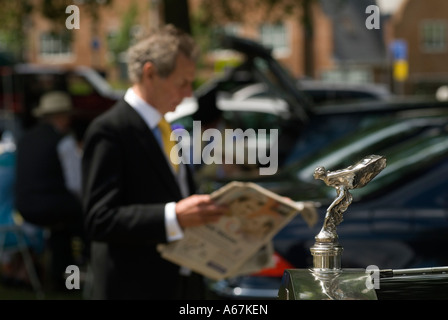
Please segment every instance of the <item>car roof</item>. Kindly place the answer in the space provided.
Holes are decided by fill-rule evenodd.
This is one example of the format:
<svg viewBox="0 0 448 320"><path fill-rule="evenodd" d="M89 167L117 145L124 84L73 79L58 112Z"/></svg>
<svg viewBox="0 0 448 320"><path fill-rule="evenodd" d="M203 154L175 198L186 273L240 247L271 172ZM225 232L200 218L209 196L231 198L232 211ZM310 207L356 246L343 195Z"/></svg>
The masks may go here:
<svg viewBox="0 0 448 320"><path fill-rule="evenodd" d="M72 66L74 67L51 65L41 65L35 64L23 63L14 65L14 69L15 73L20 74L34 74L43 75L48 74L59 75L63 75L71 72L72 73L83 76L84 78L88 79L89 83L101 94L111 96L111 95L116 99L117 99L124 95L123 91L113 89L110 85L97 71L92 68L85 66Z"/></svg>
<svg viewBox="0 0 448 320"><path fill-rule="evenodd" d="M222 111L245 112L257 112L281 116L288 113L288 106L284 101L277 99L267 99L253 98L242 101L237 101L230 99L219 99L216 105L218 109ZM168 122L172 122L180 119L186 116L192 116L198 109L198 104L196 99L192 98L185 98L179 106L177 106L175 111L166 113L165 117Z"/></svg>
<svg viewBox="0 0 448 320"><path fill-rule="evenodd" d="M360 92L373 95L379 98L388 97L392 95L385 85L372 83L355 83L341 82L327 81L307 79L298 79L297 83L300 89L310 91L320 90L337 92L340 91Z"/></svg>
<svg viewBox="0 0 448 320"><path fill-rule="evenodd" d="M375 100L351 102L347 103L326 105L313 109L316 115L321 116L325 116L349 114L376 113L408 111L411 110L448 109L448 102L443 101L439 101L432 97L418 96L392 96L382 100Z"/></svg>
<svg viewBox="0 0 448 320"><path fill-rule="evenodd" d="M67 71L73 69L71 68L53 65L41 65L35 64L21 63L19 64L14 65L14 70L16 73L23 74L33 73L34 74L43 74L47 73L56 74L61 74Z"/></svg>

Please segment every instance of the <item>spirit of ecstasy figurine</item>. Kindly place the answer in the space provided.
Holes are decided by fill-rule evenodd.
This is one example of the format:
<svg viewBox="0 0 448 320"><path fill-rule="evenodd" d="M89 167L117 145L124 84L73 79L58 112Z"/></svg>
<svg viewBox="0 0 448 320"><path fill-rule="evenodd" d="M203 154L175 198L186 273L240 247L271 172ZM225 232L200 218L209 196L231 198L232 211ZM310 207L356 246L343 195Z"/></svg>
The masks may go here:
<svg viewBox="0 0 448 320"><path fill-rule="evenodd" d="M291 300L300 299L300 300L331 299L337 300L344 299L365 299L372 300L377 299L375 288L366 287L367 283L371 284L372 280L366 270L353 268L343 269L341 261L343 247L339 244L336 228L343 220L343 214L352 202L352 197L350 190L364 187L386 167L386 160L383 156L371 155L344 169L329 171L322 167L316 167L313 177L324 181L327 185L336 189L337 196L327 209L323 227L315 239L315 243L310 249L313 259L313 268L305 269L293 269L285 270L279 292L279 299Z"/></svg>
<svg viewBox="0 0 448 320"><path fill-rule="evenodd" d="M337 197L327 209L323 227L319 234L316 236L316 240L321 243L336 243L338 237L336 231L336 227L342 222L344 213L352 201L352 196L348 190L364 187L368 183L386 167L386 160L383 156L371 155L364 158L355 164L344 169L332 171L328 171L323 167L316 167L314 174L314 178L323 180L327 185L335 188L337 192Z"/></svg>

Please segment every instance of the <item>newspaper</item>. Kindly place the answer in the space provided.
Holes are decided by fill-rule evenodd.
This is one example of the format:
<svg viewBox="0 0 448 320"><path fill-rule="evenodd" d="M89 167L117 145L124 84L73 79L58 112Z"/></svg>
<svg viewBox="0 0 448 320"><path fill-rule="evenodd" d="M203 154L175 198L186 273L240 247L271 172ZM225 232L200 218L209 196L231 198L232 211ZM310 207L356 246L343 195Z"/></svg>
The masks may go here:
<svg viewBox="0 0 448 320"><path fill-rule="evenodd" d="M312 203L298 202L282 197L251 182L241 182L233 181L210 195L219 203L227 205L229 210L218 222L197 227L185 229L184 237L180 240L158 247L162 257L176 264L186 267L211 279L217 280L258 271L271 265L272 261L273 251L271 240L284 226L300 213L310 227L317 221L317 213Z"/></svg>

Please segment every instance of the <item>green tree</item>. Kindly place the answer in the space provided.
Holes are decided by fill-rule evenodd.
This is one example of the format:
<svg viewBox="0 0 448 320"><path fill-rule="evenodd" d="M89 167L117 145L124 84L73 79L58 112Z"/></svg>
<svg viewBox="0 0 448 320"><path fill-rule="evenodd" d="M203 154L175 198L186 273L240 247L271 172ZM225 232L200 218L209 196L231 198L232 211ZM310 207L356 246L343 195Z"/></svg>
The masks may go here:
<svg viewBox="0 0 448 320"><path fill-rule="evenodd" d="M136 19L138 14L138 7L135 1L133 1L126 12L122 15L121 20L121 25L119 30L117 34L110 38L108 42L110 51L112 52L114 59L114 64L118 64L120 54L127 50L132 43L133 39L132 30L136 23Z"/></svg>
<svg viewBox="0 0 448 320"><path fill-rule="evenodd" d="M0 0L0 5L2 9L0 12L0 43L16 56L18 60L22 60L22 55L26 48L26 34L29 28L32 28L30 17L32 13L37 12L41 14L46 18L52 22L54 32L56 32L65 26L65 21L67 17L65 10L67 6L74 4L72 0L43 0L39 2L31 0ZM98 24L99 18L98 14L100 6L110 5L113 0L83 0L80 4L92 18L92 37L96 37L98 32Z"/></svg>
<svg viewBox="0 0 448 320"><path fill-rule="evenodd" d="M0 0L0 5L2 9L0 11L0 50L7 51L14 56L14 60L22 61L22 54L25 49L26 29L29 24L29 16L33 10L32 1L30 0L19 0L15 1L5 0Z"/></svg>

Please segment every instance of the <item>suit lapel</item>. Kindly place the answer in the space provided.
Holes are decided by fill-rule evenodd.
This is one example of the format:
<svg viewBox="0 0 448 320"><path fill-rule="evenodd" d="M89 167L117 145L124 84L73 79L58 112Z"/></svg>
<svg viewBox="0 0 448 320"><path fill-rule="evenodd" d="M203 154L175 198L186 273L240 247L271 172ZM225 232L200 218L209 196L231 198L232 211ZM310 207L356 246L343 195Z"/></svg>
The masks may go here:
<svg viewBox="0 0 448 320"><path fill-rule="evenodd" d="M148 166L160 174L162 182L170 189L177 199L181 199L181 192L178 186L176 179L162 150L152 131L148 127L144 121L136 111L127 103L124 101L123 105L126 109L126 113L128 116L128 121L133 129L132 132L139 143L145 151L148 157Z"/></svg>

